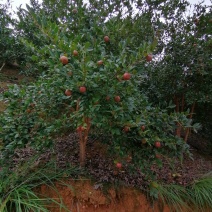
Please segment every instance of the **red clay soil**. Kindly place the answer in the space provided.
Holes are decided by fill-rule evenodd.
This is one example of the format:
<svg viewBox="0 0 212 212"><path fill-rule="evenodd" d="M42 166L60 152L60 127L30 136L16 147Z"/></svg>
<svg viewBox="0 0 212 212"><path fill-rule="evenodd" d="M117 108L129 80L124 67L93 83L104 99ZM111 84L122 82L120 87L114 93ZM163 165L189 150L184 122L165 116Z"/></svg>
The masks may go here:
<svg viewBox="0 0 212 212"><path fill-rule="evenodd" d="M64 182L70 186L58 184L57 182L56 187L57 191L56 191L45 185L41 186L37 191L40 195L50 197L48 198L53 198L59 202L60 202L59 198L63 199L63 203L69 211L74 212L169 212L170 210L167 206L163 207L165 206L161 203L157 202L155 204L151 204L144 194L135 189L129 188L119 188L117 192L112 188L108 189L106 194L103 194L103 191L99 189L95 189L95 185L94 187L89 180L80 180L76 181L72 180L68 180ZM65 212L65 209L60 210L56 204L52 204L48 209L52 212Z"/></svg>
<svg viewBox="0 0 212 212"><path fill-rule="evenodd" d="M166 205L161 202L156 202L152 205L150 200L136 188L144 189L148 187L148 182L144 180L142 173L132 174L125 167L120 171L116 171L114 164L114 158L108 157L106 150L106 146L97 141L89 140L88 145L86 169L92 179L93 185L89 179L81 180L72 180L72 177L65 181L66 185L56 182L56 189L69 211L74 212L168 212L173 211ZM200 154L196 150L191 149L193 156L193 160L188 157L185 157L183 163L176 160L174 172L168 165L166 160L162 160L164 164L163 168L152 167L152 169L155 173L159 182L162 183L172 184L172 183L186 186L193 182L193 180L198 178L212 170L211 156L206 157ZM65 168L67 162L77 166L78 162L78 146L76 134L71 134L58 140L54 150L56 155L57 165L62 168ZM48 186L44 185L37 191L41 194L48 197L58 199L59 197L58 193L48 187ZM115 185L118 183L117 189L111 187L106 189L102 185L109 182ZM48 209L52 212L60 212L59 208L55 206ZM43 157L43 160L48 160L47 151ZM173 173L178 173L179 177L173 177ZM120 186L119 182L126 186ZM65 211L63 208L62 212ZM73 179L78 179L77 177ZM188 210L183 211L188 212Z"/></svg>

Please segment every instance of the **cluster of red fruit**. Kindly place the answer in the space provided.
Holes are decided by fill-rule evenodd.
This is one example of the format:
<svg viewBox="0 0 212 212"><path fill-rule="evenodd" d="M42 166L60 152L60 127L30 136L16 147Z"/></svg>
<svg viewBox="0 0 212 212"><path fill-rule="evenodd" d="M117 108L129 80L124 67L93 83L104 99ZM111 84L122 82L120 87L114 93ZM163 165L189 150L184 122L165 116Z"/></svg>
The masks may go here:
<svg viewBox="0 0 212 212"><path fill-rule="evenodd" d="M68 57L63 55L63 56L60 57L60 60L63 65L64 65L68 64ZM123 74L122 79L125 80L130 80L131 76L131 74L127 72ZM81 93L85 93L86 91L86 87L84 86L80 86L79 88L79 92ZM72 91L68 89L64 91L66 96L70 96L72 95ZM121 100L120 96L115 96L114 98L115 102L120 102ZM79 54L77 50L74 50L73 52L73 56L77 57ZM105 43L108 43L110 40L108 36L105 36L104 39ZM103 65L103 61L101 60L100 59L97 63L99 67L100 66ZM109 102L110 98L108 95L106 98L107 102L108 100ZM67 73L70 75L72 75L72 72L69 72L71 73Z"/></svg>
<svg viewBox="0 0 212 212"><path fill-rule="evenodd" d="M63 55L60 58L61 63L64 65L68 64L68 57ZM123 74L122 79L125 80L130 80L131 76L131 74L127 72ZM80 86L79 88L79 92L81 93L85 93L86 91L86 87L84 86ZM72 91L68 89L65 91L65 95L67 96L71 96L72 95ZM152 60L152 55L147 55L146 57L146 61L148 61L148 62ZM121 100L120 96L115 96L114 99L116 102L120 102ZM107 36L105 36L104 39L105 43L109 43L110 41L109 37ZM77 50L74 50L72 54L73 54L74 57L77 57L79 54ZM100 60L97 62L98 66L104 65L103 64L103 60ZM72 75L72 72L67 73L70 75ZM107 98L106 96L106 100L109 100L108 96Z"/></svg>

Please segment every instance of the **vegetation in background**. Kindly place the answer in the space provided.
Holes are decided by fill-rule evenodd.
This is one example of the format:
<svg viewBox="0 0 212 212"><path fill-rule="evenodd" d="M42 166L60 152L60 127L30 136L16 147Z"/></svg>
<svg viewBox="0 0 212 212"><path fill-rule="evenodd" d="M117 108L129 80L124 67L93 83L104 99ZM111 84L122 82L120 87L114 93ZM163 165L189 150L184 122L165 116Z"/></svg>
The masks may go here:
<svg viewBox="0 0 212 212"><path fill-rule="evenodd" d="M202 180L190 187L185 195L183 187L173 185L158 187L157 180L151 169L152 165L162 166L161 157L172 159L183 159L184 154L189 154L189 146L186 142L191 130L197 131L201 126L193 122L195 116L197 121L208 117L211 101L211 9L199 4L195 6L193 14L186 14L189 3L183 0L151 1L125 1L113 0L108 2L103 0L95 1L91 0L86 4L81 1L59 1L55 0L39 2L31 0L26 10L20 7L17 12L18 20L12 20L9 11L10 4L0 6L0 64L1 70L5 64L18 60L22 72L35 77L34 82L27 85L14 85L1 95L1 100L7 103L7 108L0 116L0 140L2 144L1 155L1 160L12 159L15 149L24 148L29 145L40 151L52 147L56 137L63 135L63 132L78 133L80 154L79 165L86 166L86 144L91 133L102 133L109 138L107 142L111 153L119 158L131 157L133 170L140 169L147 179L152 179L153 197L159 191L165 201L172 202L179 210L187 205L182 198L187 198L201 209L207 205L211 206L211 201L207 198L212 191L206 187L211 184L211 178ZM2 207L8 208L16 206L20 208L31 205L30 199L35 199L33 207L41 206L40 210L45 211L41 199L37 198L31 190L34 186L29 178L23 185L21 180L22 176L9 175L16 182L11 189L5 181L2 185ZM203 122L204 129L210 131L210 123ZM117 160L116 167L120 168L125 165ZM21 200L28 195L31 197L27 203ZM2 177L4 172L0 171Z"/></svg>

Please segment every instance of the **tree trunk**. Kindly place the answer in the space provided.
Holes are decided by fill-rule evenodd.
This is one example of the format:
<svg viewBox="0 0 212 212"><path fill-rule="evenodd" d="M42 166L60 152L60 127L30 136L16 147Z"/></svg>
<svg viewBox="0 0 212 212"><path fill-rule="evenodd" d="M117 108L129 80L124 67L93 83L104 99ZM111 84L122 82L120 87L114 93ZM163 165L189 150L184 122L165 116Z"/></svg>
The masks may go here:
<svg viewBox="0 0 212 212"><path fill-rule="evenodd" d="M86 160L86 146L88 138L89 130L90 132L91 123L91 119L87 117L84 117L84 121L86 124L86 129L84 129L80 131L79 130L79 135L80 151L80 166L83 167L85 166Z"/></svg>

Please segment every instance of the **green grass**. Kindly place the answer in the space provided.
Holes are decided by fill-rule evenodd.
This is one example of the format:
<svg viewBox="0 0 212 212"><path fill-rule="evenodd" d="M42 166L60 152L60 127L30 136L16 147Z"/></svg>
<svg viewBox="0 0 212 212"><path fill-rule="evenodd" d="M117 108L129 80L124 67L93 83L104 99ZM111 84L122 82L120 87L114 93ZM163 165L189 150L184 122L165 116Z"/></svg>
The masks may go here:
<svg viewBox="0 0 212 212"><path fill-rule="evenodd" d="M161 185L157 188L158 190L158 194L159 198L163 201L164 204L168 204L171 210L174 211L188 211L186 212L192 211L203 212L212 210L212 173L210 173L195 181L190 185L186 187L181 186L172 184L173 185Z"/></svg>
<svg viewBox="0 0 212 212"><path fill-rule="evenodd" d="M211 172L200 179L195 181L189 188L188 190L192 200L198 211L205 211L206 207L207 208L212 210L212 172Z"/></svg>
<svg viewBox="0 0 212 212"><path fill-rule="evenodd" d="M53 203L64 211L69 211L65 206L61 197L59 193L54 185L54 181L58 180L59 182L65 176L69 176L72 174L76 174L79 170L75 168L70 167L65 170L59 170L55 167L54 163L49 163L45 165L41 168L36 168L32 171L32 164L36 161L34 159L21 165L13 171L8 167L4 167L0 174L0 212L13 212L11 211L20 212L25 212L30 211L37 212L46 212L50 210L46 209ZM47 197L36 195L35 189L41 185L46 185L52 189L58 195L57 199L52 199Z"/></svg>

